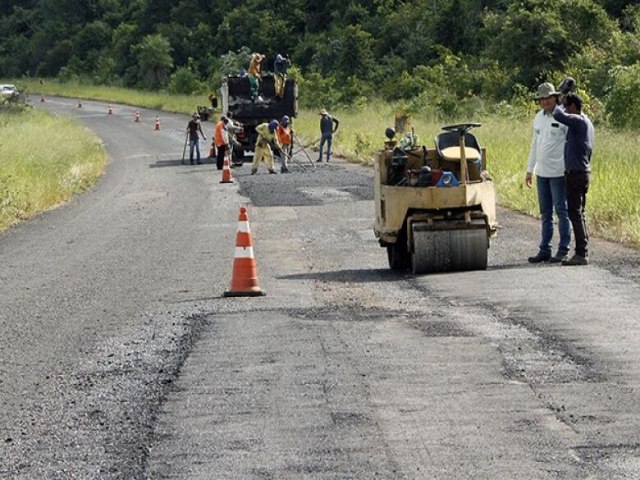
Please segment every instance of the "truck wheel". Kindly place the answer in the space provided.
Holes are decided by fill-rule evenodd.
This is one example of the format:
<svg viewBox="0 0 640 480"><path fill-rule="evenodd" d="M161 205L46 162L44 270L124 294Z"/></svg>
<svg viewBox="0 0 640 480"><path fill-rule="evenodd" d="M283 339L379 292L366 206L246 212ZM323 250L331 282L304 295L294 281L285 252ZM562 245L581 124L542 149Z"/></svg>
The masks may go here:
<svg viewBox="0 0 640 480"><path fill-rule="evenodd" d="M411 258L408 251L406 249L406 242L398 240L397 242L393 244L387 245L387 251L389 267L393 270L399 271L408 269L411 263Z"/></svg>

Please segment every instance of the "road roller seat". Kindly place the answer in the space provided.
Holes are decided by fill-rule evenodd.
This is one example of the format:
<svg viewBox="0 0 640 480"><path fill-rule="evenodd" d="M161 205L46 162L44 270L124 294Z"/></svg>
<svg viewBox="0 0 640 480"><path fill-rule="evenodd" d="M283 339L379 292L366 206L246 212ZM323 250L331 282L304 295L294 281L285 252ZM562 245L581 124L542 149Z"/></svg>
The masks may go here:
<svg viewBox="0 0 640 480"><path fill-rule="evenodd" d="M446 131L437 135L435 139L436 149L438 154L442 169L451 171L460 180L460 162L461 156L460 143L460 134L456 131ZM465 143L465 157L467 161L470 181L481 179L480 173L482 168L482 151L476 137L467 131L464 135Z"/></svg>

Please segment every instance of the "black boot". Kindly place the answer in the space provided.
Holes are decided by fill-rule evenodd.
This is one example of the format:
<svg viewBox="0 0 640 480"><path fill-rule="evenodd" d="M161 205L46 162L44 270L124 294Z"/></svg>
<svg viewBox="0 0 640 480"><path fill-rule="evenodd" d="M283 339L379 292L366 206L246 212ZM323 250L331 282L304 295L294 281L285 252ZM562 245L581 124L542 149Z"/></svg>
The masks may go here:
<svg viewBox="0 0 640 480"><path fill-rule="evenodd" d="M528 258L529 263L538 263L548 261L551 259L551 252L545 251L539 251L536 255Z"/></svg>

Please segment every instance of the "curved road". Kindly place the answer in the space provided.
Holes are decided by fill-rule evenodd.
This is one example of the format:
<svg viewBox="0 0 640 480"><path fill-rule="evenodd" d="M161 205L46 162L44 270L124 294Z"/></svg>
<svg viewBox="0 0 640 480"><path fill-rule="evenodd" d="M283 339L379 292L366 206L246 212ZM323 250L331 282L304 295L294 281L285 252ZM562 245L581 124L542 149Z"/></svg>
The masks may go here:
<svg viewBox="0 0 640 480"><path fill-rule="evenodd" d="M501 232L491 247L488 271L414 277L387 271L385 251L378 246L371 231L373 208L370 170L342 162L295 168L291 175L250 175L247 166L232 171L237 183L223 185L211 160L200 166L180 165L187 117L160 113L161 131L153 131L156 112L141 110L142 124L133 123L135 109L118 105L110 116L105 103L50 99L36 107L77 118L104 140L110 158L106 174L91 191L0 236L0 477L13 479L248 478L554 478L638 478L640 474L640 354L640 255L621 246L594 240L590 267L526 264L537 243L538 222L500 209ZM261 286L268 296L256 298L222 298L229 286L239 205L248 205ZM205 124L209 139L213 124Z"/></svg>

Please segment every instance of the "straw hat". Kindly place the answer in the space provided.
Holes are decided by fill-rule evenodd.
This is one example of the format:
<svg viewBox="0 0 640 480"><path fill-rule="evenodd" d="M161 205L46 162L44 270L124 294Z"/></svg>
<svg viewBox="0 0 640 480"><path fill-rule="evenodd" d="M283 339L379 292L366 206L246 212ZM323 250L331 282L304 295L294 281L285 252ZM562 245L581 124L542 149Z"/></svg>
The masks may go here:
<svg viewBox="0 0 640 480"><path fill-rule="evenodd" d="M536 99L537 100L550 97L555 95L557 96L562 93L555 91L555 87L550 83L545 82L538 87L538 91Z"/></svg>

